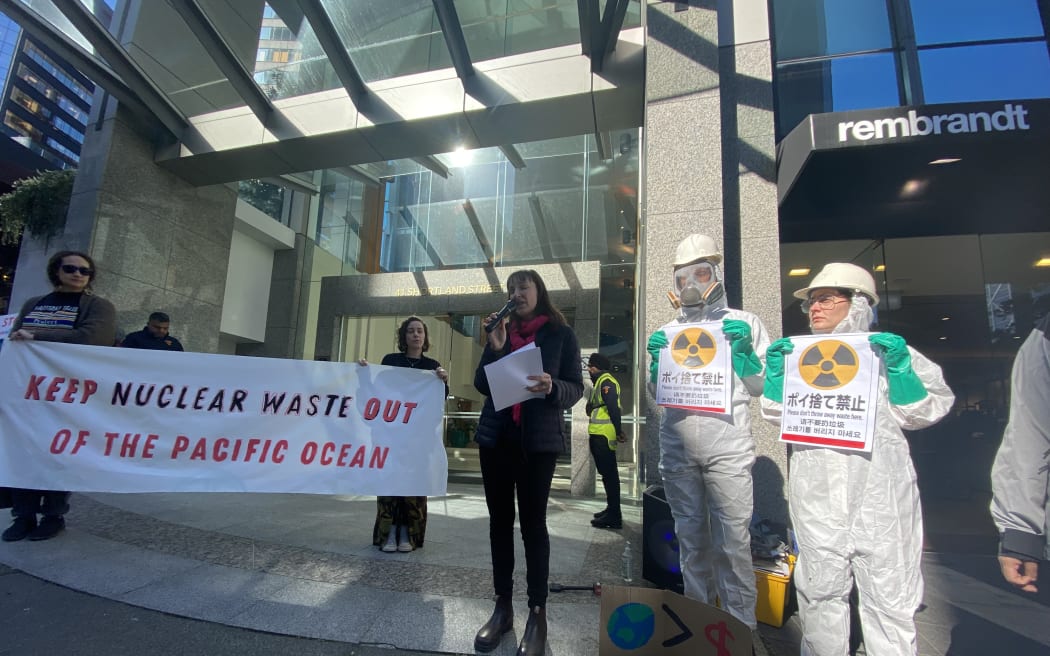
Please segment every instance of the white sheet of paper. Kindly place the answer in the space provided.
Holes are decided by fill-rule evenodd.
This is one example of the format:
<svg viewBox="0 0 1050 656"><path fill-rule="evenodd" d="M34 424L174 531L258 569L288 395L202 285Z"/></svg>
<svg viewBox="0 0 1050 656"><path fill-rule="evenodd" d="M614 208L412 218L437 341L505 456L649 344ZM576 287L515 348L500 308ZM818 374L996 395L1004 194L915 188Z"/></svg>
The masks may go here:
<svg viewBox="0 0 1050 656"><path fill-rule="evenodd" d="M497 411L532 398L543 398L545 394L529 392L526 388L536 383L526 377L530 375L539 375L543 373L541 354L533 342L486 366L485 369L494 406Z"/></svg>

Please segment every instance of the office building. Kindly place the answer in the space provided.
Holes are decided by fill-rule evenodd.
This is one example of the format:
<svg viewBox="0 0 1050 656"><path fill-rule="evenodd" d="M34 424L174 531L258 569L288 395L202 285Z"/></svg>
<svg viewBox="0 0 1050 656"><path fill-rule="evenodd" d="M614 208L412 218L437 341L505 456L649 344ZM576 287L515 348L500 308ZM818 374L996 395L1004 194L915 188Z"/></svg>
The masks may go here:
<svg viewBox="0 0 1050 656"><path fill-rule="evenodd" d="M77 6L61 8L78 35L24 9L25 29L90 44L105 58L80 57L81 70L121 102L105 110L83 148L99 165L78 179L63 245L90 249L104 275L100 285L130 328L156 306L170 310L189 349L223 353L348 361L393 351L394 326L411 313L427 318L435 357L452 371L446 435L452 470L471 471L469 436L481 404L471 380L482 342L478 318L503 305L505 277L518 267L540 270L587 352L599 349L613 358L632 440L620 456L638 489L658 478L657 408L643 389L646 337L673 314L667 300L674 247L689 232L708 233L724 246L730 303L758 314L774 334L808 332L792 293L828 260L848 260L870 268L879 280L879 329L896 331L942 366L959 400L949 420L914 436L913 452L925 498L931 544L986 546L994 537L986 512L988 467L1002 430L1010 365L1017 344L1050 301L1045 141L1050 133L1050 61L1046 40L1048 4L1038 0L934 2L930 0L723 0L719 3L543 0L490 3L358 0L145 2L129 0L116 5L113 35ZM786 452L771 428L757 421L756 509L762 516L785 519ZM562 481L578 495L593 491L582 404L566 417L574 433ZM27 245L20 270L40 270L44 249ZM28 296L40 283L18 281L17 296Z"/></svg>

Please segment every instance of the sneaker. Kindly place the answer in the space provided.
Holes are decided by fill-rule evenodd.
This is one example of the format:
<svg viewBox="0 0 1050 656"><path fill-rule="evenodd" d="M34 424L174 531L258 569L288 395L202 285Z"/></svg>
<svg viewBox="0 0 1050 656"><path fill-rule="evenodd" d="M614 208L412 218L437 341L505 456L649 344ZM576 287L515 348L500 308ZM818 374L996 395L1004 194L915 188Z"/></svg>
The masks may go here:
<svg viewBox="0 0 1050 656"><path fill-rule="evenodd" d="M30 535L33 530L37 528L37 521L35 515L31 517L18 517L14 518L12 525L4 531L0 539L6 542L20 541Z"/></svg>
<svg viewBox="0 0 1050 656"><path fill-rule="evenodd" d="M608 514L609 510L610 509L606 508L598 512L594 513L593 513L592 517L596 519L600 518Z"/></svg>
<svg viewBox="0 0 1050 656"><path fill-rule="evenodd" d="M409 537L407 527L402 525L400 528L400 537L398 542L397 549L400 552L412 552L414 548Z"/></svg>
<svg viewBox="0 0 1050 656"><path fill-rule="evenodd" d="M50 539L58 535L65 527L65 522L63 516L45 516L34 531L29 534L28 539L32 541L40 541Z"/></svg>
<svg viewBox="0 0 1050 656"><path fill-rule="evenodd" d="M390 553L396 552L397 550L396 526L392 525L389 531L387 540L381 549L383 552Z"/></svg>
<svg viewBox="0 0 1050 656"><path fill-rule="evenodd" d="M592 520L591 525L596 528L615 529L622 529L622 517L613 517L609 515L603 515L603 516Z"/></svg>

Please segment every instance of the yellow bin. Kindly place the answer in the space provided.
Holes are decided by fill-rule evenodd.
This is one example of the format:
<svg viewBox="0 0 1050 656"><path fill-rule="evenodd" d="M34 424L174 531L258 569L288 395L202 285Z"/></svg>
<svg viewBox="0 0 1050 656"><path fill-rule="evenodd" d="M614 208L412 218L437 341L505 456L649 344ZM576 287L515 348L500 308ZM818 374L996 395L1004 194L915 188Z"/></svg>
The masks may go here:
<svg viewBox="0 0 1050 656"><path fill-rule="evenodd" d="M779 628L783 625L785 609L788 604L789 585L791 580L791 574L784 576L765 571L755 571L757 589L756 616L757 621ZM793 573L794 559L791 559L790 566Z"/></svg>

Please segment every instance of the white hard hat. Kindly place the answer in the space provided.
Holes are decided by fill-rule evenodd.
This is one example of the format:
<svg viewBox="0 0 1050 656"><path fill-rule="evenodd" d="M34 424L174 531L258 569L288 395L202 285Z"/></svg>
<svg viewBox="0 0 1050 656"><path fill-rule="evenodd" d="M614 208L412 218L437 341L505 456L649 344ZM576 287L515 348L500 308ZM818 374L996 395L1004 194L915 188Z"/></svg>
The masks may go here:
<svg viewBox="0 0 1050 656"><path fill-rule="evenodd" d="M828 263L814 277L807 287L794 292L793 296L806 301L811 290L822 288L832 288L841 289L856 293L864 293L872 302L872 308L878 304L879 299L875 291L875 284L873 276L865 268L849 263Z"/></svg>
<svg viewBox="0 0 1050 656"><path fill-rule="evenodd" d="M713 264L719 264L722 260L722 256L712 238L701 234L691 234L677 246L674 263L675 267L687 265L705 259Z"/></svg>

